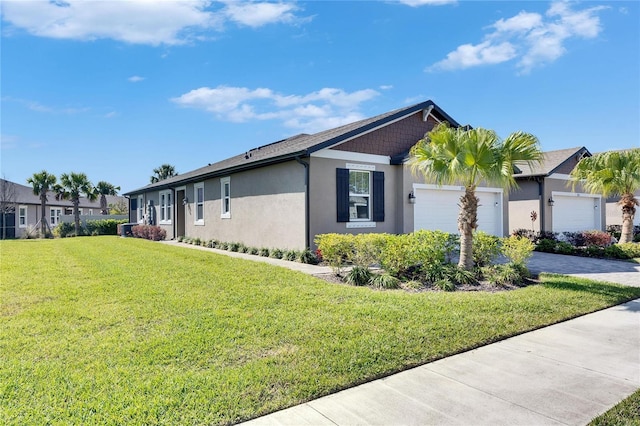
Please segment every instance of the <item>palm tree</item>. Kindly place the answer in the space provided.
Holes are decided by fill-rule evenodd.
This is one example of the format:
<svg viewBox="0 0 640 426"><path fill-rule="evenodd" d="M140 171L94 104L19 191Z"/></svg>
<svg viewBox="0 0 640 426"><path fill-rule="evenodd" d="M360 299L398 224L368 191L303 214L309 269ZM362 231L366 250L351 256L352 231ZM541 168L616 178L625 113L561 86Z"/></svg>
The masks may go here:
<svg viewBox="0 0 640 426"><path fill-rule="evenodd" d="M174 166L169 164L162 164L160 167L153 169L154 175L150 177L150 182L153 183L178 175L176 171Z"/></svg>
<svg viewBox="0 0 640 426"><path fill-rule="evenodd" d="M633 241L633 223L637 205L640 205L638 199L636 199L634 193L640 189L640 147L628 150L622 151L611 151L584 158L580 161L571 173L574 188L578 181L582 181L585 188L588 192L601 194L605 197L612 196L620 196L618 203L622 209L622 229L619 244Z"/></svg>
<svg viewBox="0 0 640 426"><path fill-rule="evenodd" d="M45 170L43 170L39 173L35 173L26 181L32 185L34 195L39 196L41 203L41 218L40 222L41 228L41 236L44 237L48 228L46 220L46 211L47 195L48 191L54 189L57 180L55 175L49 173Z"/></svg>
<svg viewBox="0 0 640 426"><path fill-rule="evenodd" d="M494 131L485 129L451 128L446 122L438 125L411 149L409 163L414 174L418 172L422 174L427 182L439 185L451 184L464 185L465 193L460 199L460 211L458 219L458 228L460 232L460 252L459 267L469 270L473 269L472 242L473 232L477 227L477 217L478 199L474 192L480 183L488 184L508 189L517 185L513 176L514 166L525 163L531 165L541 161L542 155L537 138L530 134L522 132L514 132L502 142Z"/></svg>
<svg viewBox="0 0 640 426"><path fill-rule="evenodd" d="M106 196L115 196L120 189L120 186L117 187L105 181L99 181L95 187L96 195L100 195L100 199L101 215L109 215L109 205L108 207Z"/></svg>
<svg viewBox="0 0 640 426"><path fill-rule="evenodd" d="M85 173L76 173L72 172L69 174L62 174L60 177L60 184L55 186L56 195L56 199L60 200L61 199L70 200L73 205L75 228L76 235L80 235L79 201L82 194L92 201L96 200L97 196L96 192Z"/></svg>

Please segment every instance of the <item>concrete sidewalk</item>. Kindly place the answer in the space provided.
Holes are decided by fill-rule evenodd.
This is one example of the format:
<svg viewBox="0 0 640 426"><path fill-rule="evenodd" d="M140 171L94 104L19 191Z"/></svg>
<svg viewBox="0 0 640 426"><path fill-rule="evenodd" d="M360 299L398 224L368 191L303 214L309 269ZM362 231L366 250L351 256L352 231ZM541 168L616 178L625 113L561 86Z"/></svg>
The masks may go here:
<svg viewBox="0 0 640 426"><path fill-rule="evenodd" d="M640 387L640 298L631 302L531 332L431 363L256 419L245 423L250 426L271 425L584 425L619 402Z"/></svg>

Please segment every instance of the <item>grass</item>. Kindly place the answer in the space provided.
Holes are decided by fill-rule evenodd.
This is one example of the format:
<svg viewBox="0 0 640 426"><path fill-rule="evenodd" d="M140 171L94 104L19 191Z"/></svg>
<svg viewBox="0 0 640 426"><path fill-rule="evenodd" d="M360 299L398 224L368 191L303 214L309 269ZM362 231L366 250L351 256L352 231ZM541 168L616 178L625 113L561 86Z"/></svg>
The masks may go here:
<svg viewBox="0 0 640 426"><path fill-rule="evenodd" d="M502 293L375 291L371 289L334 284L275 266L141 240L112 237L88 237L53 240L0 241L0 424L230 424L302 402L357 384L522 332L640 297L640 288L623 287L558 276L542 276L542 284Z"/></svg>
<svg viewBox="0 0 640 426"><path fill-rule="evenodd" d="M588 426L640 426L640 388L637 391L602 415L592 420Z"/></svg>

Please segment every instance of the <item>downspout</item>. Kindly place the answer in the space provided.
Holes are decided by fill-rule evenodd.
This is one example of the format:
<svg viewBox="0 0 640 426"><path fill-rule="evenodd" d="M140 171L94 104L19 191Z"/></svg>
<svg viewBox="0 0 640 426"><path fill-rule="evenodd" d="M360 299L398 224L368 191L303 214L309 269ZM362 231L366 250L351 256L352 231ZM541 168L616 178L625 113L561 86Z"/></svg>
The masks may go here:
<svg viewBox="0 0 640 426"><path fill-rule="evenodd" d="M540 225L540 233L545 231L545 210L544 187L544 177L536 177L536 181L538 182L539 191L539 195Z"/></svg>
<svg viewBox="0 0 640 426"><path fill-rule="evenodd" d="M306 248L311 248L310 243L310 211L309 176L309 163L304 161L299 157L295 157L295 160L305 168L305 242Z"/></svg>

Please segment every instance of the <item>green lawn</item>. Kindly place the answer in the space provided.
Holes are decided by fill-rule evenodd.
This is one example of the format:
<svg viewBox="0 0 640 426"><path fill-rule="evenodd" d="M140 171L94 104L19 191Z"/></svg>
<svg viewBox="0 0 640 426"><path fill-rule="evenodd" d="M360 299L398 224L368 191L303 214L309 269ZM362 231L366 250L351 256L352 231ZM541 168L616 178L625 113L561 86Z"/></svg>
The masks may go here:
<svg viewBox="0 0 640 426"><path fill-rule="evenodd" d="M640 389L605 413L591 421L588 426L640 426Z"/></svg>
<svg viewBox="0 0 640 426"><path fill-rule="evenodd" d="M226 424L248 419L451 354L538 327L640 297L640 288L628 288L554 276L543 277L543 284L503 293L467 293L380 291L334 284L270 265L141 240L112 237L87 237L56 240L0 241L0 424Z"/></svg>

